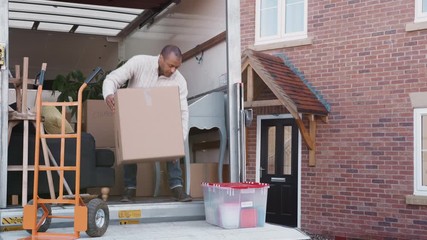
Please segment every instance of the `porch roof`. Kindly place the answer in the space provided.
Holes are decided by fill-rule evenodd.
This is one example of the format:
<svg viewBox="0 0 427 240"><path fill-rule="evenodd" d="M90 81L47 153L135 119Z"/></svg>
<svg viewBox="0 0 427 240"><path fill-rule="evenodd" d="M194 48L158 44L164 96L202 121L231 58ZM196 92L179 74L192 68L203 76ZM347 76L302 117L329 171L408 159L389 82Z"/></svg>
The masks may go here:
<svg viewBox="0 0 427 240"><path fill-rule="evenodd" d="M284 56L276 56L248 49L242 55L242 64L243 62L242 72L246 70L249 66L255 71L258 76L254 76L253 89L245 89L248 91L253 91L252 99L248 98L246 100L248 107L256 101L271 100L278 100L292 113L313 114L323 116L327 116L329 112L329 106L323 99L319 93L310 85L296 69L287 62ZM248 83L247 77L241 80L245 83Z"/></svg>

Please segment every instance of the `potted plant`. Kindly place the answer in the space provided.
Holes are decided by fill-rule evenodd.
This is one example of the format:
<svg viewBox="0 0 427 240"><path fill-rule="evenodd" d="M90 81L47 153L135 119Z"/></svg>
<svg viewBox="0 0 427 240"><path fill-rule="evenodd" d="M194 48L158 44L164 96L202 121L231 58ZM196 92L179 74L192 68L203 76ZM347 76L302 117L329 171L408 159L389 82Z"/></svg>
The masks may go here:
<svg viewBox="0 0 427 240"><path fill-rule="evenodd" d="M60 74L53 80L52 87L52 95L55 95L55 92L59 92L57 99L58 102L70 101L77 101L78 91L81 86L84 82L86 78L80 70L74 70L65 75ZM105 78L112 70L110 70L101 75L96 76L96 78L90 82L83 92L82 101L84 102L89 99L99 100L103 100L102 89L103 82ZM71 116L74 116L76 112L76 107L71 110ZM117 68L123 65L126 61L122 61L115 67Z"/></svg>

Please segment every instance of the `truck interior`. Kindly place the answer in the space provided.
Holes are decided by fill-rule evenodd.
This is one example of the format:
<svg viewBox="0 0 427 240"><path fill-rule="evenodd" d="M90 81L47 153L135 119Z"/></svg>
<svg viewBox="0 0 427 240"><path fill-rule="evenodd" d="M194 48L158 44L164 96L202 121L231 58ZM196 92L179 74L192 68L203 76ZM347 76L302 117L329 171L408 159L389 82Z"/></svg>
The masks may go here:
<svg viewBox="0 0 427 240"><path fill-rule="evenodd" d="M15 66L23 64L23 59L28 58L28 75L30 80L37 75L42 63L47 63L43 97L45 101L56 101L59 93L52 94L52 86L57 75L65 75L77 69L86 76L96 67L100 67L106 72L114 70L119 63L139 54L158 55L162 47L168 44L178 45L183 53L183 63L179 70L187 80L190 121L188 163L182 158L183 174L186 191L193 195L194 201L190 203L180 203L172 201L168 187L164 163L152 163L140 168L138 174L145 177L138 180L138 184L145 185L138 190L136 201L129 203L120 203L120 198L123 188L123 179L120 166L113 165L115 173L115 182L108 192L108 198L112 219L126 225L133 222L129 220L121 220L119 211L141 209L145 214L138 221L156 221L181 218L188 219L200 219L204 218L203 207L203 193L195 188L196 174L205 181L227 182L240 180L241 165L237 159L241 157L238 124L239 119L238 100L239 90L236 83L240 83L240 33L230 30L239 28L239 21L226 20L240 14L231 1L208 0L204 1L191 0L116 1L94 0L64 1L36 0L10 0L8 4L8 19L7 64L10 70L7 74L11 80L17 73ZM7 195L4 191L0 193L2 216L20 216L22 193L17 196ZM8 95L8 107L17 102L14 85L9 82ZM35 101L35 87L29 84L27 93L28 107ZM0 188L7 188L5 178L10 169L0 173ZM100 188L86 189L90 195L104 195Z"/></svg>

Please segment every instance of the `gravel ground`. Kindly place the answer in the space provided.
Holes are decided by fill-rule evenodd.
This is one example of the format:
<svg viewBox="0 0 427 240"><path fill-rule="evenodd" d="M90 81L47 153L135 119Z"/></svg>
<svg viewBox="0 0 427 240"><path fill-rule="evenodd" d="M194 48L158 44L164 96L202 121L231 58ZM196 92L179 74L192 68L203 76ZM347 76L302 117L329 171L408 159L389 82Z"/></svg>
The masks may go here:
<svg viewBox="0 0 427 240"><path fill-rule="evenodd" d="M317 234L312 234L308 232L304 231L302 231L306 234L313 240L333 240L336 238L329 236L325 236Z"/></svg>

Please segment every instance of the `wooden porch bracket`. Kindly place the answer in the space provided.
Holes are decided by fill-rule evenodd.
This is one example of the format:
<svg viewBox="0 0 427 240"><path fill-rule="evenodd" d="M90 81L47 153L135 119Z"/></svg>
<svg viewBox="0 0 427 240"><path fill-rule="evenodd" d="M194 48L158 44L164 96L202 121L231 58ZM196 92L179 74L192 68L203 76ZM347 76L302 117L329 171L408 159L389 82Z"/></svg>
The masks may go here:
<svg viewBox="0 0 427 240"><path fill-rule="evenodd" d="M253 101L254 91L254 86L253 71L251 66L249 65L247 68L247 100L248 102L252 102Z"/></svg>
<svg viewBox="0 0 427 240"><path fill-rule="evenodd" d="M283 104L277 99L275 100L267 100L249 101L245 101L244 103L244 107L247 108L258 107L275 106L282 106Z"/></svg>
<svg viewBox="0 0 427 240"><path fill-rule="evenodd" d="M305 126L301 118L300 119L298 115L298 118L295 118L298 128L299 128L304 141L310 151L314 149L314 141L311 136L310 133Z"/></svg>
<svg viewBox="0 0 427 240"><path fill-rule="evenodd" d="M322 116L319 118L323 121L321 122L328 123L329 119L328 120L328 116Z"/></svg>
<svg viewBox="0 0 427 240"><path fill-rule="evenodd" d="M296 119L297 124L301 132L302 137L308 148L309 152L309 166L313 168L316 164L316 159L315 155L316 147L316 134L317 128L316 117L314 114L310 114L308 115L307 115L309 123L309 129L307 130L302 120L300 119Z"/></svg>
<svg viewBox="0 0 427 240"><path fill-rule="evenodd" d="M313 144L312 149L309 149L309 165L310 167L314 167L316 164L315 151L316 153L316 134L317 128L315 116L311 114L310 116L309 114L309 127L310 137L313 142Z"/></svg>

